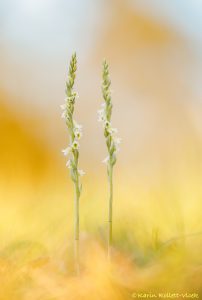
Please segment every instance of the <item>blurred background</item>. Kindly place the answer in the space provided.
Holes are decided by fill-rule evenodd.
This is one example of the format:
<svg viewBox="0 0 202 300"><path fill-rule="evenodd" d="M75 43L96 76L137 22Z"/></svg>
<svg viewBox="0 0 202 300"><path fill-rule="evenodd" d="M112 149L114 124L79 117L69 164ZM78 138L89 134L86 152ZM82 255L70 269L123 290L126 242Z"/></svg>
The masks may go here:
<svg viewBox="0 0 202 300"><path fill-rule="evenodd" d="M68 135L64 122L60 117L60 104L64 103L64 92L69 60L73 51L77 51L78 65L76 88L80 97L76 105L76 120L84 126L84 135L81 142L80 167L87 173L83 179L83 191L81 199L81 230L85 240L89 236L105 240L107 213L107 182L105 166L101 162L106 156L106 149L101 126L97 122L97 111L102 101L100 89L102 61L105 57L109 61L112 83L114 108L112 125L118 128L122 143L115 170L114 233L114 244L122 250L131 252L140 264L147 260L154 233L162 243L174 237L197 234L190 242L195 244L193 257L201 250L202 212L201 206L202 190L202 84L202 2L198 0L182 0L172 1L149 0L0 0L0 127L1 131L0 146L0 232L2 249L20 240L30 240L42 243L48 249L60 249L62 245L71 241L73 233L73 189L61 150L68 145Z"/></svg>

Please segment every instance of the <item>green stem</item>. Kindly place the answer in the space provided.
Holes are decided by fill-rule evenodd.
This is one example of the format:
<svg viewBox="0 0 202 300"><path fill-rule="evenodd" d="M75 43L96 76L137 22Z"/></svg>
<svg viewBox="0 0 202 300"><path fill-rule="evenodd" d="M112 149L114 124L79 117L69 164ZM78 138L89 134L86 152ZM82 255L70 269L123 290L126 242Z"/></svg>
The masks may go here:
<svg viewBox="0 0 202 300"><path fill-rule="evenodd" d="M111 257L112 239L112 230L113 212L113 167L110 163L109 166L108 172L109 186L109 207L108 224L108 260L111 261Z"/></svg>
<svg viewBox="0 0 202 300"><path fill-rule="evenodd" d="M81 274L80 273L80 263L79 246L79 205L80 191L79 187L78 174L77 175L77 179L75 182L75 198L74 202L75 218L75 229L74 227L75 232L74 237L75 243L74 247L75 259L75 267L77 275Z"/></svg>

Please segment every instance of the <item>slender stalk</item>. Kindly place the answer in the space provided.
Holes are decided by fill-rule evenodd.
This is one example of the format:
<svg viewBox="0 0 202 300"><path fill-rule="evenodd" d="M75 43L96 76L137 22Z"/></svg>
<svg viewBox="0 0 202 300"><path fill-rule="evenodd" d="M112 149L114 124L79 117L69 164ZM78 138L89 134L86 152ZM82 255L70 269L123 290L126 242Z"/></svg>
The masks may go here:
<svg viewBox="0 0 202 300"><path fill-rule="evenodd" d="M109 75L109 67L106 61L103 62L102 85L102 92L104 103L102 103L102 108L98 112L99 118L98 116L98 121L102 121L104 130L104 135L106 140L106 144L108 152L108 156L102 161L107 164L107 168L109 187L109 199L108 222L108 258L110 262L111 256L112 242L113 234L112 230L113 226L113 168L116 162L116 156L119 149L120 139L114 136L117 132L117 128L112 128L111 123L112 107L113 107L112 103L110 87L111 85L111 81Z"/></svg>
<svg viewBox="0 0 202 300"><path fill-rule="evenodd" d="M76 181L74 185L75 187L75 198L74 202L75 220L75 226L74 239L75 239L74 243L75 263L75 267L77 275L81 274L80 273L80 261L79 244L79 207L80 193L78 181Z"/></svg>
<svg viewBox="0 0 202 300"><path fill-rule="evenodd" d="M66 85L66 95L65 104L61 105L62 110L63 108L62 118L64 118L69 132L70 140L70 145L66 149L62 150L65 156L70 155L66 165L70 170L71 178L74 184L74 189L75 193L74 198L74 246L75 266L76 272L79 276L80 271L79 252L79 204L81 191L82 187L80 183L80 176L85 174L83 171L78 169L79 151L79 140L82 135L82 126L76 123L76 122L73 118L74 109L75 101L77 97L77 93L73 89L76 75L77 65L76 52L72 56L69 67L68 78Z"/></svg>
<svg viewBox="0 0 202 300"><path fill-rule="evenodd" d="M109 167L108 177L109 183L109 207L108 224L108 259L110 262L111 257L112 239L112 231L113 213L113 167L111 164Z"/></svg>

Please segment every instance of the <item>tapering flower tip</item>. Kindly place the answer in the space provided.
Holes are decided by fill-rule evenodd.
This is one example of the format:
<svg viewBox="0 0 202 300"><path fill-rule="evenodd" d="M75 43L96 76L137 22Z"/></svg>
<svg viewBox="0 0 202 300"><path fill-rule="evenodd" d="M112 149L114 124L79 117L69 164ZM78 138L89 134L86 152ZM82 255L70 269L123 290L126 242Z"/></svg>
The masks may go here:
<svg viewBox="0 0 202 300"><path fill-rule="evenodd" d="M71 57L70 63L70 67L74 66L77 62L77 57L76 52L73 52L72 56Z"/></svg>
<svg viewBox="0 0 202 300"><path fill-rule="evenodd" d="M103 66L104 68L108 68L108 64L106 59L104 58L103 62Z"/></svg>
<svg viewBox="0 0 202 300"><path fill-rule="evenodd" d="M75 51L72 56L72 61L70 64L71 66L71 63L72 63L73 71L75 72L77 69L77 56Z"/></svg>
<svg viewBox="0 0 202 300"><path fill-rule="evenodd" d="M68 96L72 96L72 89L74 84L75 76L76 78L77 62L76 53L73 53L73 54L70 61L68 73L68 80L66 84L67 90L66 89L67 95Z"/></svg>
<svg viewBox="0 0 202 300"><path fill-rule="evenodd" d="M104 59L103 64L103 78L108 77L109 73L109 66L106 60L107 59Z"/></svg>
<svg viewBox="0 0 202 300"><path fill-rule="evenodd" d="M72 55L72 58L75 59L76 59L77 55L75 50Z"/></svg>

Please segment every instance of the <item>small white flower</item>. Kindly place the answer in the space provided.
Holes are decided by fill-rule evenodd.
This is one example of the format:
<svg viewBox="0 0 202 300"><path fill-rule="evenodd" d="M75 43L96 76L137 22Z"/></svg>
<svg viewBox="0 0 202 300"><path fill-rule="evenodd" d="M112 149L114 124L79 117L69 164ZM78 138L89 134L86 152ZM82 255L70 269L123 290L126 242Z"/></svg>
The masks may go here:
<svg viewBox="0 0 202 300"><path fill-rule="evenodd" d="M105 108L101 108L103 109L98 110L98 121L100 122L104 122L106 118L105 115Z"/></svg>
<svg viewBox="0 0 202 300"><path fill-rule="evenodd" d="M78 174L81 176L84 176L85 174L86 173L82 170L78 170Z"/></svg>
<svg viewBox="0 0 202 300"><path fill-rule="evenodd" d="M114 142L116 150L115 153L116 154L120 151L120 147L119 146L121 143L121 138L114 138Z"/></svg>
<svg viewBox="0 0 202 300"><path fill-rule="evenodd" d="M74 130L74 132L75 138L79 140L82 136L82 132L78 130Z"/></svg>
<svg viewBox="0 0 202 300"><path fill-rule="evenodd" d="M71 169L71 160L68 160L66 164L66 167L69 169Z"/></svg>
<svg viewBox="0 0 202 300"><path fill-rule="evenodd" d="M74 140L71 146L72 149L77 150L79 149L79 145L78 141Z"/></svg>
<svg viewBox="0 0 202 300"><path fill-rule="evenodd" d="M118 132L117 128L109 128L108 131L110 134L114 134L118 133Z"/></svg>
<svg viewBox="0 0 202 300"><path fill-rule="evenodd" d="M107 164L109 160L109 156L107 156L102 162L105 164Z"/></svg>
<svg viewBox="0 0 202 300"><path fill-rule="evenodd" d="M105 111L105 110L106 109L102 108L98 110L98 114L101 115L103 115Z"/></svg>
<svg viewBox="0 0 202 300"><path fill-rule="evenodd" d="M70 153L71 149L72 148L68 147L67 148L62 150L62 152L64 155L65 156L66 156Z"/></svg>
<svg viewBox="0 0 202 300"><path fill-rule="evenodd" d="M66 111L64 110L61 115L61 118L64 119L66 118Z"/></svg>
<svg viewBox="0 0 202 300"><path fill-rule="evenodd" d="M119 138L116 138L115 137L114 142L116 146L121 144L121 140L123 139Z"/></svg>
<svg viewBox="0 0 202 300"><path fill-rule="evenodd" d="M66 104L62 104L61 106L60 104L60 108L63 110L67 109L66 108Z"/></svg>
<svg viewBox="0 0 202 300"><path fill-rule="evenodd" d="M105 120L105 116L98 116L98 122L104 122Z"/></svg>
<svg viewBox="0 0 202 300"><path fill-rule="evenodd" d="M82 125L77 124L74 120L74 134L77 139L80 139L82 136Z"/></svg>
<svg viewBox="0 0 202 300"><path fill-rule="evenodd" d="M73 95L75 98L75 99L79 99L79 96L77 92L74 92Z"/></svg>
<svg viewBox="0 0 202 300"><path fill-rule="evenodd" d="M111 124L107 119L104 124L105 129L109 132L110 132L111 128Z"/></svg>
<svg viewBox="0 0 202 300"><path fill-rule="evenodd" d="M68 96L66 101L67 101L68 104L69 102L70 106L73 102L74 104L75 97L73 96Z"/></svg>
<svg viewBox="0 0 202 300"><path fill-rule="evenodd" d="M106 107L106 103L105 102L101 104L101 107L105 108Z"/></svg>
<svg viewBox="0 0 202 300"><path fill-rule="evenodd" d="M76 122L75 120L74 123L75 130L77 130L81 132L83 127L83 126L77 123Z"/></svg>

